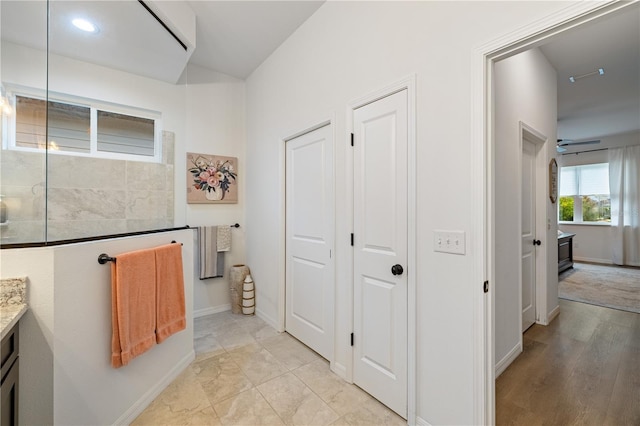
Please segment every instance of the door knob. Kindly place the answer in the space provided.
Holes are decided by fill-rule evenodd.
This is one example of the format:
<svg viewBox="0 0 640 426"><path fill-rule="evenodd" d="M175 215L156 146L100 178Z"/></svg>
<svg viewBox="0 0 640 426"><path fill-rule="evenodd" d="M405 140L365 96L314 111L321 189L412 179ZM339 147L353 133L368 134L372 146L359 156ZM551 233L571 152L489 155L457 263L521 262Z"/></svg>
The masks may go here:
<svg viewBox="0 0 640 426"><path fill-rule="evenodd" d="M393 275L402 275L403 272L403 268L400 264L396 264L391 267L391 271Z"/></svg>
<svg viewBox="0 0 640 426"><path fill-rule="evenodd" d="M537 246L541 245L541 241L536 239L533 240L533 245L539 245Z"/></svg>

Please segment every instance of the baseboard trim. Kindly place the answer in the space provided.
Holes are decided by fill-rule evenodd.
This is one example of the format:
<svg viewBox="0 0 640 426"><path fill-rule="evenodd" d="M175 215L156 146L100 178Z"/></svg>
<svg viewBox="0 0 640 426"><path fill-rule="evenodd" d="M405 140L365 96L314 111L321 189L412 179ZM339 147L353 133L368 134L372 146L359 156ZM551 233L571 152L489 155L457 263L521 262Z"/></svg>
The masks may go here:
<svg viewBox="0 0 640 426"><path fill-rule="evenodd" d="M605 259L591 258L574 256L573 260L576 262L588 262L592 263L609 264L610 266L614 262L610 259Z"/></svg>
<svg viewBox="0 0 640 426"><path fill-rule="evenodd" d="M343 380L348 381L347 378L347 371L346 366L336 362L330 362L330 370L343 379Z"/></svg>
<svg viewBox="0 0 640 426"><path fill-rule="evenodd" d="M560 307L558 304L548 315L548 321L546 325L550 324L559 314L560 312Z"/></svg>
<svg viewBox="0 0 640 426"><path fill-rule="evenodd" d="M519 355L523 351L522 342L518 342L518 344L511 349L503 359L499 361L496 365L495 370L495 374L496 380L500 375Z"/></svg>
<svg viewBox="0 0 640 426"><path fill-rule="evenodd" d="M432 426L430 423L423 419L417 416L416 417L416 426Z"/></svg>
<svg viewBox="0 0 640 426"><path fill-rule="evenodd" d="M226 304L222 305L195 310L194 309L193 317L196 318L205 316L213 314L227 311L231 310L231 305L229 304Z"/></svg>
<svg viewBox="0 0 640 426"><path fill-rule="evenodd" d="M190 353L181 360L154 386L150 389L121 416L114 424L115 425L131 424L151 403L154 399L176 379L190 364L195 358L195 351L192 350Z"/></svg>
<svg viewBox="0 0 640 426"><path fill-rule="evenodd" d="M256 309L255 314L269 325L273 327L276 330L280 332L284 331L285 330L280 330L280 328L277 321L272 318L264 313L265 312L259 309Z"/></svg>

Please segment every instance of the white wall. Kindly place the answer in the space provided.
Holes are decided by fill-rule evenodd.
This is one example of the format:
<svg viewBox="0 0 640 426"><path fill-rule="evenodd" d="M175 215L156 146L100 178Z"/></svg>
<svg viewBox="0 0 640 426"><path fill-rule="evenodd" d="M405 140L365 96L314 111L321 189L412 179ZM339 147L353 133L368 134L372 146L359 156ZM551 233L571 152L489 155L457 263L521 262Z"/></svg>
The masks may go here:
<svg viewBox="0 0 640 426"><path fill-rule="evenodd" d="M114 369L110 366L111 343L111 319L110 264L100 265L96 259L101 252L115 256L122 252L161 245L175 240L183 243L183 261L186 266L192 262L192 229L147 235L46 248L3 250L1 277L27 276L29 309L20 322L20 419L22 424L53 424L76 425L99 424L128 424L194 359L193 342L193 308L191 302L193 293L191 268L184 269L187 328L141 355L125 367Z"/></svg>
<svg viewBox="0 0 640 426"><path fill-rule="evenodd" d="M556 148L557 94L556 72L539 49L532 49L495 64L495 207L496 217L495 262L496 266L495 299L495 361L500 370L505 368L519 352L521 339L520 318L522 314L522 304L519 286L521 281L520 227L521 173L520 169L522 150L521 146L520 121L547 137L547 141L542 149L543 174L548 175L546 165L555 156ZM538 221L537 238L543 241L542 250L537 250L537 257L542 256L542 263L547 265L542 277L536 277L539 283L546 281L547 299L537 308L543 312L539 316L544 323L548 314L558 306L557 295L557 266L556 205L551 203L548 197L548 176L544 183L542 196L545 200L546 216ZM551 227L539 226L548 222Z"/></svg>
<svg viewBox="0 0 640 426"><path fill-rule="evenodd" d="M284 159L283 138L335 115L336 149L336 263L336 363L346 366L351 355L347 337L351 330L351 308L346 304L353 285L347 262L351 248L348 243L352 220L345 214L351 195L345 183L350 170L346 132L346 110L349 102L414 73L417 79L417 264L409 267L408 272L415 274L417 282L417 417L431 424L474 424L474 332L474 296L481 288L482 280L472 273L478 255L470 249L478 237L473 228L471 165L472 61L474 49L566 5L550 2L327 2L247 79L247 198L246 211L247 259L257 284L257 308L260 315L273 323L278 324L278 293L284 279L284 201L283 197ZM467 256L433 253L433 229L454 229L467 231Z"/></svg>
<svg viewBox="0 0 640 426"><path fill-rule="evenodd" d="M577 234L573 239L573 248L574 260L612 264L611 229L606 225L576 225L561 223L558 228L563 231ZM612 135L596 138L601 140L600 144L579 147L585 151L616 147L636 145L640 144L640 131L631 132ZM576 154L569 154L559 155L559 167L603 163L608 162L608 155L607 150L587 152Z"/></svg>
<svg viewBox="0 0 640 426"><path fill-rule="evenodd" d="M238 203L213 205L199 204L187 204L186 215L188 224L193 227L199 226L216 225L227 226L237 223L242 227L232 229L232 250L225 255L225 272L223 277L204 280L199 280L198 274L194 274L194 311L196 316L204 315L229 309L230 298L228 276L229 266L236 264L245 263L245 217L244 213L246 192L245 138L245 85L244 81L194 65L189 65L186 76L187 82L186 118L187 136L184 151L238 157ZM186 188L186 156L179 154L176 158L177 171L180 188ZM176 198L176 204L185 203L185 198Z"/></svg>

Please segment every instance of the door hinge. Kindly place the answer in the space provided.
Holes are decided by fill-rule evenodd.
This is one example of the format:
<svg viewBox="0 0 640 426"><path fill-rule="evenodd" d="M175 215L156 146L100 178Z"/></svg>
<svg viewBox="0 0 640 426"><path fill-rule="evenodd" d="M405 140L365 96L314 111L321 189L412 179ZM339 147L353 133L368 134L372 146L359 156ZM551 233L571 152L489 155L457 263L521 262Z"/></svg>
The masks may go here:
<svg viewBox="0 0 640 426"><path fill-rule="evenodd" d="M350 338L350 345L353 346L354 346L354 333L351 333Z"/></svg>
<svg viewBox="0 0 640 426"><path fill-rule="evenodd" d="M483 289L484 293L488 293L489 289L489 281L487 280L488 281L484 281L483 285Z"/></svg>
<svg viewBox="0 0 640 426"><path fill-rule="evenodd" d="M353 148L354 144L354 133L351 133L351 145Z"/></svg>
<svg viewBox="0 0 640 426"><path fill-rule="evenodd" d="M354 235L352 232L350 235L351 246L354 246Z"/></svg>

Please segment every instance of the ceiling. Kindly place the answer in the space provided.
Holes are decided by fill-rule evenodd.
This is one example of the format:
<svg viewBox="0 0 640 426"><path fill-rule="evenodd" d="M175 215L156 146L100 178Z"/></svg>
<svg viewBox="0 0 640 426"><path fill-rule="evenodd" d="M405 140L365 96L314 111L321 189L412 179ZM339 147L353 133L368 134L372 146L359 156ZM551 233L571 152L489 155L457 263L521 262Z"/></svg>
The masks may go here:
<svg viewBox="0 0 640 426"><path fill-rule="evenodd" d="M576 140L595 139L610 135L628 132L640 129L640 7L636 6L625 9L623 13L585 25L570 31L540 48L543 53L557 72L558 82L558 138ZM597 71L600 67L604 69L604 76L596 75L579 79L574 83L570 82L569 77L583 75Z"/></svg>
<svg viewBox="0 0 640 426"><path fill-rule="evenodd" d="M144 9L134 0L119 1L52 1L50 48L55 53L175 83L187 62L245 79L322 5L323 1L294 0L288 1L223 1L187 0L196 15L196 50L186 54ZM640 5L635 5L614 16L580 26L539 47L558 73L558 138L577 140L599 138L607 135L640 129ZM2 39L44 50L46 43L46 8L43 1L2 1ZM99 36L82 34L68 28L66 22L79 6L89 7L88 11L99 18L98 25L101 29ZM599 68L605 69L605 75L584 78L570 84L569 77L594 72ZM102 47L94 45L98 37Z"/></svg>
<svg viewBox="0 0 640 426"><path fill-rule="evenodd" d="M285 40L308 18L322 5L325 1L187 1L196 15L196 49L189 62L198 65L240 78L245 79Z"/></svg>

